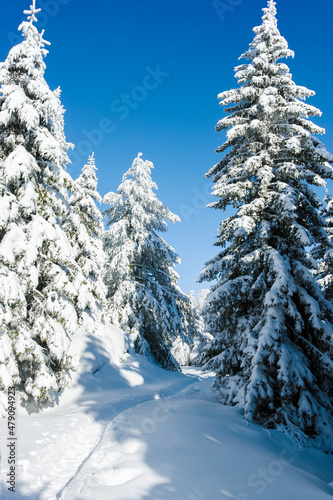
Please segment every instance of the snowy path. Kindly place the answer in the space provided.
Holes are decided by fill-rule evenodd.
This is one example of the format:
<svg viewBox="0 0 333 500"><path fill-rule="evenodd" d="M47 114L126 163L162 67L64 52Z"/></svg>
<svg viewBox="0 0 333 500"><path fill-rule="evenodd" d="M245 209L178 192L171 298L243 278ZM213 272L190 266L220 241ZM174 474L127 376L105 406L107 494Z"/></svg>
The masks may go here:
<svg viewBox="0 0 333 500"><path fill-rule="evenodd" d="M255 425L247 425L237 409L224 406L206 399L212 374L202 373L197 369L186 369L184 374L165 371L136 355L115 366L102 363L103 358L95 359L99 369L94 374L83 372L79 377L76 385L63 396L59 407L36 415L20 414L18 420L18 447L19 457L18 494L1 491L0 499L21 500L268 500L333 500L333 459L316 450L300 450L277 432L268 432ZM6 461L2 460L1 478L5 477ZM3 422L1 422L1 450L5 450L3 439Z"/></svg>
<svg viewBox="0 0 333 500"><path fill-rule="evenodd" d="M185 377L179 374L166 374L157 384L147 384L147 388L135 386L144 379L137 372L138 363L132 362L131 366L124 365L119 371L125 380L129 381L131 387L127 389L128 396L116 400L115 391L119 397L119 386L111 395L111 401L100 403L98 396L89 402L89 391L84 400L84 412L80 411L80 407L67 406L46 412L36 416L20 418L18 430L19 438L19 469L18 480L20 492L14 495L16 499L56 500L61 498L68 498L67 489L71 490L80 483L92 456L99 453L104 441L109 439L110 431L114 421L128 410L159 398L163 399L180 393L200 379L196 377ZM1 450L5 450L5 421L1 421ZM13 493L0 490L2 498L13 498ZM1 461L1 478L6 476L6 463ZM81 498L74 493L70 498ZM152 367L152 372L156 371L156 367Z"/></svg>
<svg viewBox="0 0 333 500"><path fill-rule="evenodd" d="M235 409L222 407L218 404L207 401L203 396L207 393L211 381L208 374L204 374L207 378L193 377L193 370L189 370L191 378L162 389L151 398L130 405L118 413L106 427L98 444L73 479L63 490L59 500L184 500L261 500L328 500L333 498L333 489L328 484L333 478L333 460L324 454L311 450L300 450L278 433L268 433L257 427L246 424Z"/></svg>
<svg viewBox="0 0 333 500"><path fill-rule="evenodd" d="M134 457L143 450L139 440L128 436L135 434L135 430L128 420L127 413L131 412L140 406L147 407L154 402L150 417L145 417L140 424L140 432L147 433L155 432L160 422L164 421L173 410L174 405L170 399L185 392L192 385L200 379L198 377L182 378L182 380L170 386L148 394L136 396L103 406L101 410L105 418L109 417L110 422L105 428L97 444L78 469L75 475L58 494L56 498L61 500L87 498L84 492L88 483L93 490L99 483L109 486L118 486L131 481L145 472L145 465L137 469L123 466L125 456ZM115 439L115 432L120 429L124 432L125 443L120 444ZM92 498L96 498L96 492L92 491Z"/></svg>

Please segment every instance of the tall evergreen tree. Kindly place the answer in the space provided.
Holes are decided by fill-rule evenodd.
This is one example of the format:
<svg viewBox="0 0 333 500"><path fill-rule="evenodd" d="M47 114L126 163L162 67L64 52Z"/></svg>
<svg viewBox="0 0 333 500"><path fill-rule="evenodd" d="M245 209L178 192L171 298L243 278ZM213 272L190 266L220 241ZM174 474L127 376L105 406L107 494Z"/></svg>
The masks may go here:
<svg viewBox="0 0 333 500"><path fill-rule="evenodd" d="M41 405L54 403L56 392L60 392L69 384L71 370L77 366L70 338L77 328L77 317L74 305L77 293L75 281L81 272L74 259L72 248L63 228L63 222L71 217L67 191L72 181L65 169L68 148L63 129L63 111L59 97L60 91L51 92L44 78L45 68L44 58L48 53L45 47L47 43L34 25L38 11L33 0L30 10L25 11L29 19L18 27L24 39L20 44L12 48L0 70L1 95L0 128L0 270L1 281L0 302L0 405L2 410L5 405L5 393L7 386L16 385Z"/></svg>
<svg viewBox="0 0 333 500"><path fill-rule="evenodd" d="M325 186L324 178L333 178L333 169L329 164L333 159L315 135L325 132L307 118L321 115L319 110L302 101L315 93L294 83L287 65L277 61L293 55L277 27L275 2L270 0L264 11L262 26L254 28L255 37L244 57L250 61L235 68L239 87L219 94L219 98L227 116L217 124L217 131L228 129L226 142L216 151L225 154L207 175L215 183L213 194L220 199L210 205L221 210L233 205L236 213L222 221L216 245L223 248L216 257L207 263L199 280L216 280L212 286L207 305L211 333L215 337L205 355L207 365L217 370L215 386L223 403L243 406L245 419L287 432L326 450L332 448L332 428L333 364L328 354L332 340L333 307L324 299L311 273L315 264L308 250L311 245L328 243L322 220L318 212L321 203L310 185Z"/></svg>
<svg viewBox="0 0 333 500"><path fill-rule="evenodd" d="M82 172L78 179L73 184L71 190L70 204L74 213L71 223L75 223L69 230L74 248L76 260L82 271L83 282L77 284L79 292L77 299L78 311L86 310L92 313L97 319L101 319L106 298L106 288L103 281L102 272L105 262L105 255L102 241L104 233L104 227L102 215L95 202L101 203L102 199L97 190L97 180L94 153L89 158L88 163L83 167Z"/></svg>
<svg viewBox="0 0 333 500"><path fill-rule="evenodd" d="M178 276L174 269L175 265L180 261L173 248L164 241L158 233L167 231L166 219L172 222L180 221L178 217L170 212L158 199L153 190L158 188L151 178L152 163L141 159L140 153L124 176L117 193L108 193L103 201L110 206L105 212L110 227L105 236L105 250L107 254L105 281L107 288L108 312L112 322L130 334L131 341L136 350L147 355L151 354L156 361L166 368L176 370L180 368L176 358L181 359L182 349L192 341L188 333L185 311L189 304L189 300L181 291L177 284Z"/></svg>
<svg viewBox="0 0 333 500"><path fill-rule="evenodd" d="M192 328L193 344L191 355L191 364L194 364L198 366L202 365L202 354L213 338L211 334L207 330L205 315L205 307L207 296L210 290L202 289L196 296L193 291L190 293L191 307L191 312L189 322Z"/></svg>
<svg viewBox="0 0 333 500"><path fill-rule="evenodd" d="M333 200L331 195L328 192L324 201L325 202L324 207L320 212L326 223L326 231L332 246L328 248L326 245L320 244L314 247L312 251L312 255L318 262L318 267L316 268L314 273L319 285L322 288L324 296L332 305L333 303ZM332 352L333 350L333 344L332 346Z"/></svg>

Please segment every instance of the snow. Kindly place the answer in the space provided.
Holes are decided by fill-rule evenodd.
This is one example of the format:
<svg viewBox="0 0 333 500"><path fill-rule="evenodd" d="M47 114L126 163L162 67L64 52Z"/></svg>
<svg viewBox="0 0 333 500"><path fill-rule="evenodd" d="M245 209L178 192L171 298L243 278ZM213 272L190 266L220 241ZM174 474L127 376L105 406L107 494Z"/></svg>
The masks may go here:
<svg viewBox="0 0 333 500"><path fill-rule="evenodd" d="M246 423L238 409L218 404L210 388L214 373L202 372L197 368L184 368L183 373L165 371L138 354L125 354L126 336L117 328L109 324L97 328L91 316L85 315L83 325L73 341L80 358L79 370L74 376L72 387L64 392L57 407L31 414L23 407L18 408L17 422L18 452L19 462L16 494L6 491L4 481L7 464L5 459L1 460L2 499L67 500L216 500L252 500L259 498L266 500L327 500L333 496L333 457L317 450L300 448L277 431L267 431L257 425ZM0 445L4 452L7 432L7 421L2 418Z"/></svg>

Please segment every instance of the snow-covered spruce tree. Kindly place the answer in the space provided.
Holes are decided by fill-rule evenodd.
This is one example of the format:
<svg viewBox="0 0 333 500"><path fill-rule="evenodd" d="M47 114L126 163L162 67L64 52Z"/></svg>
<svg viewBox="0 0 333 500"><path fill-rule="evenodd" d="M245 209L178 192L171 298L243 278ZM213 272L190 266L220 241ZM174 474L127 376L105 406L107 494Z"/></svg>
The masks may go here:
<svg viewBox="0 0 333 500"><path fill-rule="evenodd" d="M5 404L6 387L14 385L21 389L40 406L54 403L56 392L61 392L69 383L71 370L77 365L71 343L71 336L77 329L77 317L74 304L77 293L74 283L81 271L74 260L72 248L65 233L62 222L71 218L67 189L73 181L63 168L68 161L67 152L69 146L66 142L63 129L63 111L59 97L59 90L51 92L44 78L46 49L45 42L35 26L37 10L33 0L30 10L25 12L29 19L18 27L24 39L20 44L12 48L0 69L1 96L0 127L0 282L0 409L1 413Z"/></svg>
<svg viewBox="0 0 333 500"><path fill-rule="evenodd" d="M96 202L101 203L102 199L97 190L97 182L94 152L89 158L88 163L83 167L82 172L78 179L72 184L70 202L74 215L71 220L68 228L71 242L74 248L76 260L82 271L80 278L84 280L77 283L78 292L77 301L78 312L85 310L93 314L96 320L101 320L103 315L103 308L106 298L106 288L103 281L102 272L105 262L105 254L103 248L103 244L104 226L102 221L103 217L99 209L96 205Z"/></svg>
<svg viewBox="0 0 333 500"><path fill-rule="evenodd" d="M198 366L202 365L202 352L207 345L213 338L211 334L209 333L206 325L205 310L205 304L209 290L203 289L196 296L193 291L190 294L191 307L188 321L190 325L193 339L193 347L191 353L191 364L198 365Z"/></svg>
<svg viewBox="0 0 333 500"><path fill-rule="evenodd" d="M314 273L318 283L322 288L324 296L332 305L333 303L333 200L331 195L328 192L324 201L325 202L324 207L320 212L326 222L326 231L332 246L328 249L326 245L320 244L313 248L312 255L318 262L318 266ZM333 344L332 346L332 353L333 351Z"/></svg>
<svg viewBox="0 0 333 500"><path fill-rule="evenodd" d="M186 311L190 305L189 300L181 291L177 284L178 276L173 267L180 261L173 248L166 243L158 233L167 231L166 219L172 222L180 221L178 216L174 215L158 199L153 190L158 188L151 178L152 163L141 159L140 153L124 176L117 193L108 193L104 199L104 203L110 206L105 212L109 228L105 235L105 249L107 256L105 279L107 290L108 312L111 322L130 334L131 343L135 350L147 355L151 354L156 361L167 369L178 370L183 357L184 348L189 353L189 345L192 340L187 330Z"/></svg>
<svg viewBox="0 0 333 500"><path fill-rule="evenodd" d="M328 244L323 221L318 212L321 202L309 185L325 186L324 178L333 178L333 169L327 162L333 159L315 135L325 132L307 118L321 115L320 111L302 101L315 93L293 83L288 66L277 60L294 55L277 29L275 1L270 0L264 10L263 23L254 29L256 36L244 56L250 63L236 67L239 88L221 93L219 97L227 115L216 126L217 131L228 129L226 142L216 151L225 154L207 175L215 183L213 194L220 199L210 205L221 210L233 205L236 213L222 222L216 244L222 251L206 265L199 280L215 280L206 304L211 332L215 337L205 354L206 365L217 370L215 386L223 403L243 406L245 419L275 428L329 451L332 446L333 363L328 354L332 340L332 307L324 298L311 273L315 263L308 251L309 247L317 243Z"/></svg>

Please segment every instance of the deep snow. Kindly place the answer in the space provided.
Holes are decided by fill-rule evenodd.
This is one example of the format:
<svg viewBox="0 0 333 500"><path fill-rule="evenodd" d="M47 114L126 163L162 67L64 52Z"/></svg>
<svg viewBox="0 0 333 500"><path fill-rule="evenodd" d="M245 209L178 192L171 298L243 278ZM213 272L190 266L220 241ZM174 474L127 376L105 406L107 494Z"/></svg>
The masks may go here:
<svg viewBox="0 0 333 500"><path fill-rule="evenodd" d="M23 407L18 410L17 427L19 465L18 470L17 493L8 492L4 483L8 470L6 444L6 420L1 420L1 498L48 500L172 500L325 500L333 497L333 458L315 450L303 450L276 431L270 432L244 421L238 409L223 406L216 402L209 390L214 374L201 372L196 368L186 368L183 373L166 372L141 356L124 354L124 335L111 325L94 334L85 333L92 330L94 324L87 318L86 325L75 338L75 345L81 356L80 371L75 375L72 386L61 398L58 407L29 415Z"/></svg>

